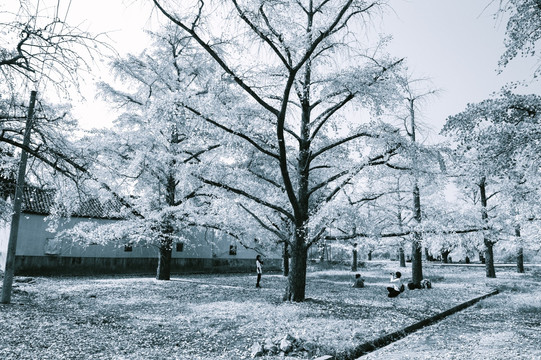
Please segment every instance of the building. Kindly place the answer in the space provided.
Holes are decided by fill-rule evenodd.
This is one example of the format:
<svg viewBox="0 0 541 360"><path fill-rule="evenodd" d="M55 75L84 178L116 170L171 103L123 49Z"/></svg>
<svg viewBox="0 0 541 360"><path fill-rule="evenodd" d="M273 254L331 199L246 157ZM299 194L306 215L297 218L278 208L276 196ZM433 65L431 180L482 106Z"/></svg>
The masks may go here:
<svg viewBox="0 0 541 360"><path fill-rule="evenodd" d="M68 238L59 239L48 230L49 224L46 219L52 208L54 201L54 191L25 188L16 249L15 271L16 275L65 275L128 273L156 273L158 261L158 249L154 246L132 246L120 240L115 243L82 245ZM251 249L246 249L233 238L213 231L193 228L185 231L182 236L190 241L175 243L172 250L171 273L187 272L254 272L256 251ZM94 199L84 202L70 218L63 219L59 225L57 231L68 229L81 222L96 222L103 223L119 221L119 218L109 214L119 213L112 204L104 205ZM0 228L0 270L5 270L6 253L11 225ZM280 250L272 254L264 253L265 269L279 271L281 265Z"/></svg>

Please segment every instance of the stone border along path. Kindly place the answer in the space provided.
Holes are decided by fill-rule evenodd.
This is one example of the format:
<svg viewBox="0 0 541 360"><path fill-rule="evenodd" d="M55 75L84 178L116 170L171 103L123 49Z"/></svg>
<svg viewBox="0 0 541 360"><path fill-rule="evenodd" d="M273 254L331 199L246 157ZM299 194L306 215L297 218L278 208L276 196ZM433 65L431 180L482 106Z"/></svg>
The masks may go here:
<svg viewBox="0 0 541 360"><path fill-rule="evenodd" d="M470 300L433 316L420 321L402 329L373 340L366 342L350 350L339 353L334 356L328 355L322 356L313 360L355 360L365 355L388 345L405 337L410 334L415 332L425 327L441 320L448 316L465 309L484 299L499 293L498 289L492 292Z"/></svg>

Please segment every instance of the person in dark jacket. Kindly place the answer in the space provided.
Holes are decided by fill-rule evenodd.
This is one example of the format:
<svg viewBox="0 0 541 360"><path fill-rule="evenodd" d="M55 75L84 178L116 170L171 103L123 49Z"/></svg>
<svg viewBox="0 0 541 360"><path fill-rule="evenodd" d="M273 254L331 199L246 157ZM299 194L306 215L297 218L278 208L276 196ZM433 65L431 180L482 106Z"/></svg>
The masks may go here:
<svg viewBox="0 0 541 360"><path fill-rule="evenodd" d="M352 286L352 287L357 288L363 288L364 286L364 280L365 279L361 278L361 274L357 273L355 276L355 280Z"/></svg>

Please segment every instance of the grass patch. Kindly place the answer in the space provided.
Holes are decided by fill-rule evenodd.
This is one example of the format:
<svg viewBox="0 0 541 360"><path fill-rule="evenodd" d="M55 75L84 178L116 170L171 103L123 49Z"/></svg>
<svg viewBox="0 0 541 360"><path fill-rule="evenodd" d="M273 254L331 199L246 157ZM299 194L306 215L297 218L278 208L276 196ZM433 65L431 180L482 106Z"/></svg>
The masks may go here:
<svg viewBox="0 0 541 360"><path fill-rule="evenodd" d="M183 359L249 359L251 346L256 342L280 338L288 334L316 345L313 356L343 351L387 333L392 332L488 292L495 286L511 286L503 280L499 284L487 282L482 269L457 270L427 265L425 269L434 289L406 291L394 300L386 297L390 271L401 270L406 281L411 275L408 269L401 269L390 263L368 263L360 272L366 280L366 287L361 289L350 288L355 274L341 266L337 269L321 269L311 265L307 281L307 301L300 303L281 302L286 279L279 274L263 275L262 289L255 289L255 275L242 274L174 276L171 281L160 281L143 277L112 277L34 278L32 282L16 282L12 305L0 305L0 359L37 358L154 359L172 358ZM515 311L523 314L540 310L541 300L529 303L527 294L514 290ZM492 306L490 301L483 301L480 309Z"/></svg>

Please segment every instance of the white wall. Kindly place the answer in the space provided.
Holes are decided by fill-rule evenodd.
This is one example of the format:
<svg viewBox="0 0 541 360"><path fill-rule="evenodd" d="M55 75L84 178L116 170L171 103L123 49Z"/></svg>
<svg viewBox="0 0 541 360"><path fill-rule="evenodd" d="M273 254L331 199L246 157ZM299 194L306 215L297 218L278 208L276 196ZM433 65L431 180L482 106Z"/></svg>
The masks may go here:
<svg viewBox="0 0 541 360"><path fill-rule="evenodd" d="M0 228L0 269L2 272L5 271L7 249L9 240L10 226L8 223L6 226Z"/></svg>
<svg viewBox="0 0 541 360"><path fill-rule="evenodd" d="M65 238L55 249L53 238L55 234L47 231L47 224L43 215L27 214L22 213L20 223L16 255L21 256L54 256L87 257L134 258L156 258L158 254L156 246L133 246L131 252L124 251L124 245L120 243L113 243L106 245L92 245L84 246ZM183 248L183 252L178 252L174 244L172 258L220 258L255 259L256 252L237 244L237 255L229 255L230 245L237 243L234 238L210 230L198 229L187 229L181 232L186 239ZM90 220L85 218L71 218L69 222L59 226L59 231L69 228L80 222ZM7 247L7 238L9 234L9 228L5 237L3 228L0 233L0 260L5 252L2 252L3 246ZM264 255L268 257L280 257L280 251L275 254ZM91 220L101 222L111 222L116 220Z"/></svg>

